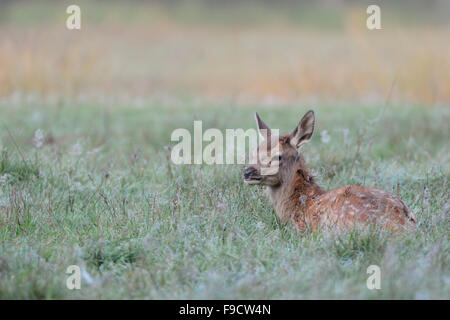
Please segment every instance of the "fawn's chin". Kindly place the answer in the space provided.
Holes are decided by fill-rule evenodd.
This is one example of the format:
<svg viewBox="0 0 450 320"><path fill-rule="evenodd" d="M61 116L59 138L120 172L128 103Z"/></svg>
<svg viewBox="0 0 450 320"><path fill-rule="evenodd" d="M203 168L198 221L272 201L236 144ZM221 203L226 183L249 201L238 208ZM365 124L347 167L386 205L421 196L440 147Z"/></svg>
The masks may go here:
<svg viewBox="0 0 450 320"><path fill-rule="evenodd" d="M257 179L253 178L251 179L244 179L244 182L249 185L256 185L261 184L262 179L261 178Z"/></svg>

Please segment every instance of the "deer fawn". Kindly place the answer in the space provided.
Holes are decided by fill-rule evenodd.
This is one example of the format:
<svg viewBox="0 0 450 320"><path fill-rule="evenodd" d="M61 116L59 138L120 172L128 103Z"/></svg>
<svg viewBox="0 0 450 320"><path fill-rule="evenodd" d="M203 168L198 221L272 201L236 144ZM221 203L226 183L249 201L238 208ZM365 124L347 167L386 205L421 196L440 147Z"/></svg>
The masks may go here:
<svg viewBox="0 0 450 320"><path fill-rule="evenodd" d="M299 149L302 145L310 140L314 131L315 117L314 112L311 110L306 113L292 133L280 136L272 135L267 125L262 121L257 113L255 114L258 129L263 138L262 142L252 155L252 164L244 169L243 176L245 183L252 185L265 185L278 217L283 223L292 222L302 231L313 231L324 228L338 229L349 228L359 225L367 225L374 222L389 230L408 229L414 229L416 224L416 218L400 198L385 191L357 186L344 186L330 191L326 191L316 184L313 177L306 168L304 159Z"/></svg>

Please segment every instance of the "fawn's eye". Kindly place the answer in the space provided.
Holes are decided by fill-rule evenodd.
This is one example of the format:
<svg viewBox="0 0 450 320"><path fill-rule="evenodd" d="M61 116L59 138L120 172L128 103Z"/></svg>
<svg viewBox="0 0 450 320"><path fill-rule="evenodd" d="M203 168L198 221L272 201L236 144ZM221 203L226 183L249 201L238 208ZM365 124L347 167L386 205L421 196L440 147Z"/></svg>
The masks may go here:
<svg viewBox="0 0 450 320"><path fill-rule="evenodd" d="M271 161L281 161L282 160L282 156L280 155L276 155L278 156L274 156Z"/></svg>

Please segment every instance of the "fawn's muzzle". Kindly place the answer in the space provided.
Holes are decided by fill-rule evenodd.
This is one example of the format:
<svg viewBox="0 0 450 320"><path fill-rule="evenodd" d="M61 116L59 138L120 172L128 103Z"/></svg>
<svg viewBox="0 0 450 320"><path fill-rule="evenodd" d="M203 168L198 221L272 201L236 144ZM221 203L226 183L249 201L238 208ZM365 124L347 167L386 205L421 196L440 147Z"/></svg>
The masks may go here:
<svg viewBox="0 0 450 320"><path fill-rule="evenodd" d="M246 167L243 173L244 180L245 178L246 180L250 178L257 173L257 170L253 167Z"/></svg>

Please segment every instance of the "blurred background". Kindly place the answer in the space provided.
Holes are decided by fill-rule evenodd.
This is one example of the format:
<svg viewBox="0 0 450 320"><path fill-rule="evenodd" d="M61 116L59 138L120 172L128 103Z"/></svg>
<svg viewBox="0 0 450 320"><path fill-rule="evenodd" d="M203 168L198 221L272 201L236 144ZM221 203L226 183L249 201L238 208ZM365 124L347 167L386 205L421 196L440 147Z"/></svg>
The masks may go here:
<svg viewBox="0 0 450 320"><path fill-rule="evenodd" d="M0 2L0 98L18 95L34 95L48 97L111 97L115 99L135 97L193 97L216 101L225 99L240 103L282 104L295 102L310 103L383 103L389 100L397 103L427 106L445 105L450 102L450 0L416 1L357 1L333 0L309 1L221 1L217 0L191 1L6 1ZM75 3L81 7L81 31L66 29L66 7ZM381 8L382 29L370 31L366 26L368 4L378 4Z"/></svg>
<svg viewBox="0 0 450 320"><path fill-rule="evenodd" d="M326 1L197 0L193 1L81 1L0 0L0 299L122 299L127 298L198 299L450 299L449 275L450 177L450 0ZM399 196L418 217L418 231L394 241L382 234L370 236L353 232L336 237L318 233L302 236L295 230L280 224L267 197L257 188L250 188L242 182L242 165L174 165L170 160L175 141L170 139L174 129L185 128L193 133L193 120L201 120L203 129L255 128L254 111L258 112L267 124L283 133L291 131L308 109L314 109L317 118L313 140L301 151L312 174L325 190L347 185L359 185L386 190ZM83 267L82 290L67 290L67 266L76 264ZM367 290L367 265L380 265L384 290ZM368 31L366 24L368 4L381 6L381 30ZM81 8L81 30L66 29L67 8L74 3Z"/></svg>

